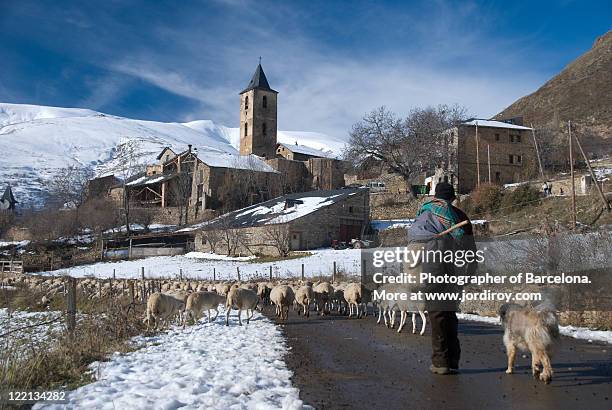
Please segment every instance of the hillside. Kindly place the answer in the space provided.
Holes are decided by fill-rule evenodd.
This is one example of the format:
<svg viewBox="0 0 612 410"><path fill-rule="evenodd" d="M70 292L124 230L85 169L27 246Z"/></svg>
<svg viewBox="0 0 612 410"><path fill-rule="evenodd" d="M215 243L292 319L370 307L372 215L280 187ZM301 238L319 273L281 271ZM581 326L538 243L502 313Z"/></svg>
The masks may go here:
<svg viewBox="0 0 612 410"><path fill-rule="evenodd" d="M563 128L569 119L586 134L606 138L612 136L612 30L595 40L591 49L586 52L568 65L558 74L533 93L521 98L498 114L495 118L508 118L522 115L526 124L532 124L537 127L552 127L556 129Z"/></svg>
<svg viewBox="0 0 612 410"><path fill-rule="evenodd" d="M86 109L66 108L0 103L0 138L3 148L3 154L0 158L0 187L3 191L6 184L10 183L21 206L40 204L44 197L47 181L61 168L72 165L90 166L100 175L116 172L118 152L126 149L133 150L136 164L151 163L164 146L169 146L182 151L189 143L197 148L200 157L238 155L239 129L226 127L207 120L203 120L186 123L168 123L130 119L106 114ZM298 142L315 148L329 150L339 153L343 145L342 140L322 134L306 132L289 132L279 131L279 141L290 143Z"/></svg>

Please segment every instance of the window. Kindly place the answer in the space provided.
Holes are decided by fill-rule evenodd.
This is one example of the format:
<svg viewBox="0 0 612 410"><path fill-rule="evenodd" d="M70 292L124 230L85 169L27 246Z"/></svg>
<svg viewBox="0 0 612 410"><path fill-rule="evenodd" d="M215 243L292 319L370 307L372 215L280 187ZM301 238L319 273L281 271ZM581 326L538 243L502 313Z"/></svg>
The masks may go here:
<svg viewBox="0 0 612 410"><path fill-rule="evenodd" d="M501 176L500 172L495 172L495 180L496 182L500 182L501 180Z"/></svg>
<svg viewBox="0 0 612 410"><path fill-rule="evenodd" d="M263 108L267 108L267 96L263 96L262 103Z"/></svg>
<svg viewBox="0 0 612 410"><path fill-rule="evenodd" d="M349 206L349 210L348 208L349 213L353 213L353 206Z"/></svg>
<svg viewBox="0 0 612 410"><path fill-rule="evenodd" d="M248 94L245 98L245 102L244 107L245 110L248 110L249 106L249 99Z"/></svg>
<svg viewBox="0 0 612 410"><path fill-rule="evenodd" d="M522 162L522 155L517 155L516 158L516 162L519 164L523 163Z"/></svg>
<svg viewBox="0 0 612 410"><path fill-rule="evenodd" d="M264 123L266 122L262 123L262 132L263 136L266 136L267 129L266 128L266 123Z"/></svg>
<svg viewBox="0 0 612 410"><path fill-rule="evenodd" d="M512 164L514 163L514 157L511 153L509 156L509 163Z"/></svg>
<svg viewBox="0 0 612 410"><path fill-rule="evenodd" d="M515 136L516 140L517 143L521 143L521 135L517 135Z"/></svg>
<svg viewBox="0 0 612 410"><path fill-rule="evenodd" d="M500 141L500 135L501 134L497 133L495 135L495 141Z"/></svg>
<svg viewBox="0 0 612 410"><path fill-rule="evenodd" d="M248 124L246 121L244 124L244 137L247 137L248 133Z"/></svg>

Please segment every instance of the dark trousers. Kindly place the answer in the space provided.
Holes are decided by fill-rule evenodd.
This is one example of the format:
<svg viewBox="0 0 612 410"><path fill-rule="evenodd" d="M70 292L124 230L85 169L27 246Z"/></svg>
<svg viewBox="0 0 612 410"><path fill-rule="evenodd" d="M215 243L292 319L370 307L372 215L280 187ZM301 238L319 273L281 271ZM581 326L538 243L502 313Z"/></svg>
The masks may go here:
<svg viewBox="0 0 612 410"><path fill-rule="evenodd" d="M460 356L460 344L457 336L458 328L458 320L454 311L435 311L429 313L432 331L432 365L439 367L458 368Z"/></svg>

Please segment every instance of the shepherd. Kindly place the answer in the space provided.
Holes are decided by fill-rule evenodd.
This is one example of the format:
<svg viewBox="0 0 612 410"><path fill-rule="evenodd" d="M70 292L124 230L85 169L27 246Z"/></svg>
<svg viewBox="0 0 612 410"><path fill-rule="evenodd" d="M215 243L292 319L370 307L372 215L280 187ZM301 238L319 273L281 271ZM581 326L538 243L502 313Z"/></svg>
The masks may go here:
<svg viewBox="0 0 612 410"><path fill-rule="evenodd" d="M409 242L420 242L426 250L457 251L476 250L471 222L464 212L451 204L456 198L453 186L445 182L441 182L436 185L434 198L422 204L417 213L417 218L408 230ZM461 350L458 335L458 320L456 314L458 303L458 301L428 301L426 307L429 313L432 329L432 363L429 370L433 373L443 375L454 374L458 373ZM447 263L439 261L425 261L422 265L423 272L439 275L475 274L476 269L476 263L468 264L460 268L451 263ZM425 291L429 293L461 293L461 288L456 285L445 283L440 285L427 285Z"/></svg>

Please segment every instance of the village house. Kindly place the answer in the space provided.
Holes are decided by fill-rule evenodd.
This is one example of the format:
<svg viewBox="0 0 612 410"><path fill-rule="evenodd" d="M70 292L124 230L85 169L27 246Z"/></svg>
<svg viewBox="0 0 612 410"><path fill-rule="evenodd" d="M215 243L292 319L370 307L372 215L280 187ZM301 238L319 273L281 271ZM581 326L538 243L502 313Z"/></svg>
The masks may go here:
<svg viewBox="0 0 612 410"><path fill-rule="evenodd" d="M369 223L369 194L367 188L346 188L337 190L315 191L285 195L265 202L225 214L215 219L185 228L181 232L194 232L195 251L234 254L278 255L283 252L278 249L291 250L304 250L330 246L333 241L344 241L348 243L353 239L361 239Z"/></svg>
<svg viewBox="0 0 612 410"><path fill-rule="evenodd" d="M433 193L438 182L446 181L454 185L457 192L464 194L468 193L480 183L506 184L525 181L537 173L537 160L532 135L532 128L513 123L493 120L471 119L456 126L447 131L449 139L450 149L446 163L437 169L434 175L424 179L428 192Z"/></svg>
<svg viewBox="0 0 612 410"><path fill-rule="evenodd" d="M128 179L125 184L131 206L149 208L174 208L188 216L189 220L199 219L204 210L235 209L245 205L260 202L281 194L279 187L279 173L260 159L253 155L241 156L224 153L199 153L190 144L187 150L177 153L167 146L157 157L158 163L147 165L146 171ZM123 197L123 184L111 188L111 196L120 202Z"/></svg>

